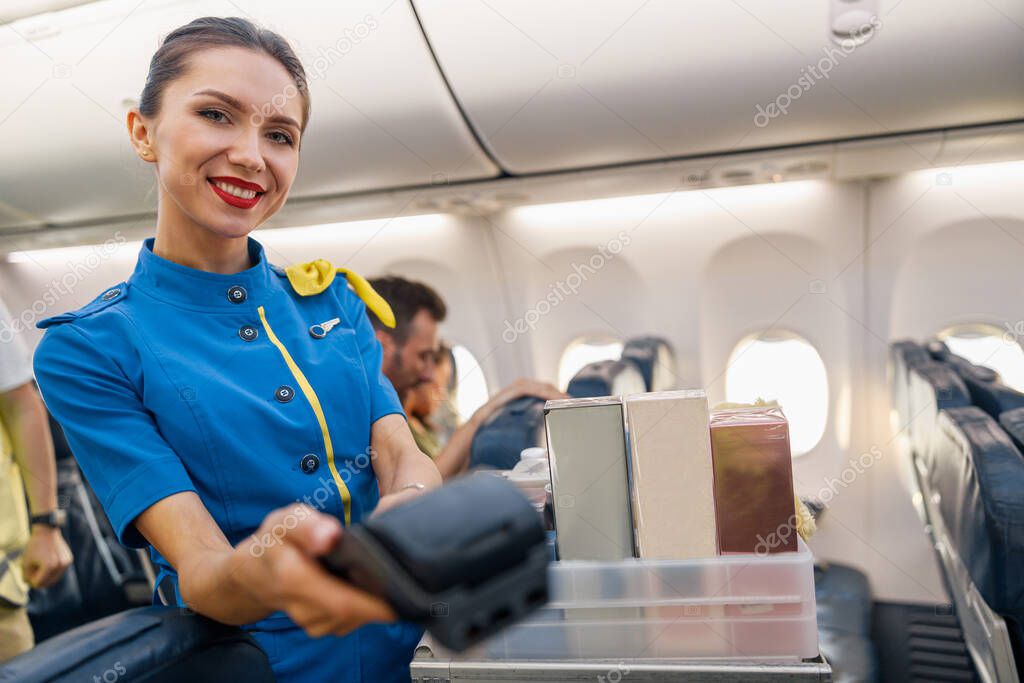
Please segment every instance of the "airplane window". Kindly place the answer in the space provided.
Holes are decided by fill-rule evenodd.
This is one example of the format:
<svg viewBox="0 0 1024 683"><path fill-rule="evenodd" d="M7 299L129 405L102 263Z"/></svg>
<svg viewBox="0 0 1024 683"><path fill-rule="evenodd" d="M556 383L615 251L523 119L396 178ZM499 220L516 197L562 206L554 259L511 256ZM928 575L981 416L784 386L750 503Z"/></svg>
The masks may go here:
<svg viewBox="0 0 1024 683"><path fill-rule="evenodd" d="M750 403L759 398L778 401L789 421L791 450L794 457L804 454L814 448L823 436L827 420L829 396L826 370L820 355L808 341L793 333L774 333L769 334L751 335L740 342L731 354L726 372L726 400L730 402Z"/></svg>
<svg viewBox="0 0 1024 683"><path fill-rule="evenodd" d="M1020 324L1015 327L1009 326L1003 331L991 325L977 324L973 325L961 325L945 330L937 336L946 343L952 353L962 357L977 365L982 365L998 372L1005 384L1019 391L1024 391L1024 351L1020 342L1024 332L1024 324Z"/></svg>
<svg viewBox="0 0 1024 683"><path fill-rule="evenodd" d="M456 381L455 388L456 407L461 421L468 420L476 410L488 400L489 394L486 378L475 357L464 345L454 345L452 351L454 356Z"/></svg>
<svg viewBox="0 0 1024 683"><path fill-rule="evenodd" d="M563 390L568 387L569 382L580 369L589 363L602 360L619 360L623 347L623 341L608 337L582 337L571 342L563 353L559 365L559 385Z"/></svg>

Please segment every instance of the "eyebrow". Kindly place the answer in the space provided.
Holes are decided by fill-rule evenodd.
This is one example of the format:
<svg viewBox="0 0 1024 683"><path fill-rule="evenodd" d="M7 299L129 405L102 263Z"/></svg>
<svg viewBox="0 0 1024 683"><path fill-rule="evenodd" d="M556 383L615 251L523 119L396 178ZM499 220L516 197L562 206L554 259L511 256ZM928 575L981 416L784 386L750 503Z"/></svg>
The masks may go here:
<svg viewBox="0 0 1024 683"><path fill-rule="evenodd" d="M242 102L236 98L224 92L213 89L205 89L192 94L195 96L205 95L214 97L224 102L239 111L246 111ZM267 121L291 125L298 129L302 128L295 119L279 113L273 116L265 117Z"/></svg>

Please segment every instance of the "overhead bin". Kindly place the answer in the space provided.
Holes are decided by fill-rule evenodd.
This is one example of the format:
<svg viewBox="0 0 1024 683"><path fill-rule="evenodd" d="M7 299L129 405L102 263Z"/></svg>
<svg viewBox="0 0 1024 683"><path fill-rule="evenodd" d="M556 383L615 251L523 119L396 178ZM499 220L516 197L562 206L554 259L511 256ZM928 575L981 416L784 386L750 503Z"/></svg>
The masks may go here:
<svg viewBox="0 0 1024 683"><path fill-rule="evenodd" d="M155 184L151 168L137 159L128 141L124 115L141 94L148 64L161 36L194 18L211 14L211 8L198 0L167 0L143 3L116 0L23 19L0 34L0 62L4 67L4 95L0 113L5 143L0 154L0 229L84 222L152 212L155 208ZM476 143L444 84L409 3L390 0L332 3L303 0L285 4L268 0L245 2L245 13L227 6L213 13L246 15L289 38L307 68L312 98L312 117L302 144L302 159L292 198L364 191L403 186L426 186L494 176L499 172Z"/></svg>
<svg viewBox="0 0 1024 683"><path fill-rule="evenodd" d="M1024 24L1024 5L978 6L965 13L963 3L952 0L881 2L870 40L849 50L834 42L830 34L830 3L764 0L712 3L687 0L659 3L615 1L553 3L513 0L413 0L426 34L452 89L476 130L503 168L513 173L529 173L944 128L1018 119L1024 111L1024 50L1019 27ZM937 150L921 150L930 164Z"/></svg>

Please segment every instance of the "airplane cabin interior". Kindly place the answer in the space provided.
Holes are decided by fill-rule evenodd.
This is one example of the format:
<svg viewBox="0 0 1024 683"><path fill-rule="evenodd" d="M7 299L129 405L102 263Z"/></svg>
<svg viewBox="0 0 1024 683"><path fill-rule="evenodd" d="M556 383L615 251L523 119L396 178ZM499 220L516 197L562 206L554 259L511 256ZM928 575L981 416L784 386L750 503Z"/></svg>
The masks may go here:
<svg viewBox="0 0 1024 683"><path fill-rule="evenodd" d="M325 263L340 301L365 302L368 320L351 321L347 308L284 330L276 311L216 343L268 354L253 376L282 377L284 395L207 403L202 386L176 403L200 413L194 425L235 422L239 445L216 456L225 471L236 457L285 458L244 433L291 429L262 416L292 409L314 445L300 462L288 453L277 507L296 502L291 482L326 481L356 518L321 569L377 597L424 630L402 681L1024 681L1024 141L1024 4L1007 0L668 1L320 0L13 0L0 5L0 299L0 342L36 355L34 380L48 409L57 505L72 560L60 578L13 603L0 580L0 611L26 611L35 646L0 664L0 681L327 680L285 673L258 633L188 606L162 548L126 545L116 490L98 480L141 433L88 439L108 414L100 366L139 386L135 399L170 441L173 421L153 407L178 362L228 374L236 362L206 363L199 333L133 311L168 305L147 297L138 269L169 233L165 223L194 209L172 201L202 187L202 210L244 217L247 185L212 193L191 172L173 181L133 149L127 129L161 39L198 17L239 17L283 36L303 63L311 107L288 200L233 240L256 240L283 293L298 285L292 264ZM447 379L416 380L444 399L418 419L465 474L454 477L407 484L410 502L373 514L355 486L368 469L340 429L370 393L332 380L330 363L386 364L405 324L396 300L394 338L369 293L388 276L426 285L444 301L430 367L449 367ZM104 326L119 330L81 371L40 371L67 354L44 340L85 343ZM294 92L233 123L240 130L294 106ZM32 486L13 436L0 475ZM158 360L143 373L122 351L118 334ZM64 387L95 388L96 406L70 410ZM243 177L240 142L199 168L228 162ZM382 365L381 381L411 417L404 390ZM22 572L15 545L1 545L4 573ZM250 303L205 314L209 331ZM272 174L284 151L261 140ZM313 298L291 293L296 311L315 311ZM367 658L348 680L375 680ZM12 507L6 525L37 528ZM314 362L327 343L349 351ZM177 453L197 482L199 464ZM366 495L388 497L383 479Z"/></svg>

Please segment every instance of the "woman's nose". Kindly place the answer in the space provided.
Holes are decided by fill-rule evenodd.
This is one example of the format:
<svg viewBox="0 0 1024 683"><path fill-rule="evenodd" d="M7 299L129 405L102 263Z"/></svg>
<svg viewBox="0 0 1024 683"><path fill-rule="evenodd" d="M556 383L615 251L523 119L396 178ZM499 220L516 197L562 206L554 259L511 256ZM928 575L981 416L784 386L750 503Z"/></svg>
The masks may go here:
<svg viewBox="0 0 1024 683"><path fill-rule="evenodd" d="M228 159L230 163L240 166L252 172L258 173L265 169L265 163L260 148L259 132L253 131L244 133L238 136L228 151Z"/></svg>

